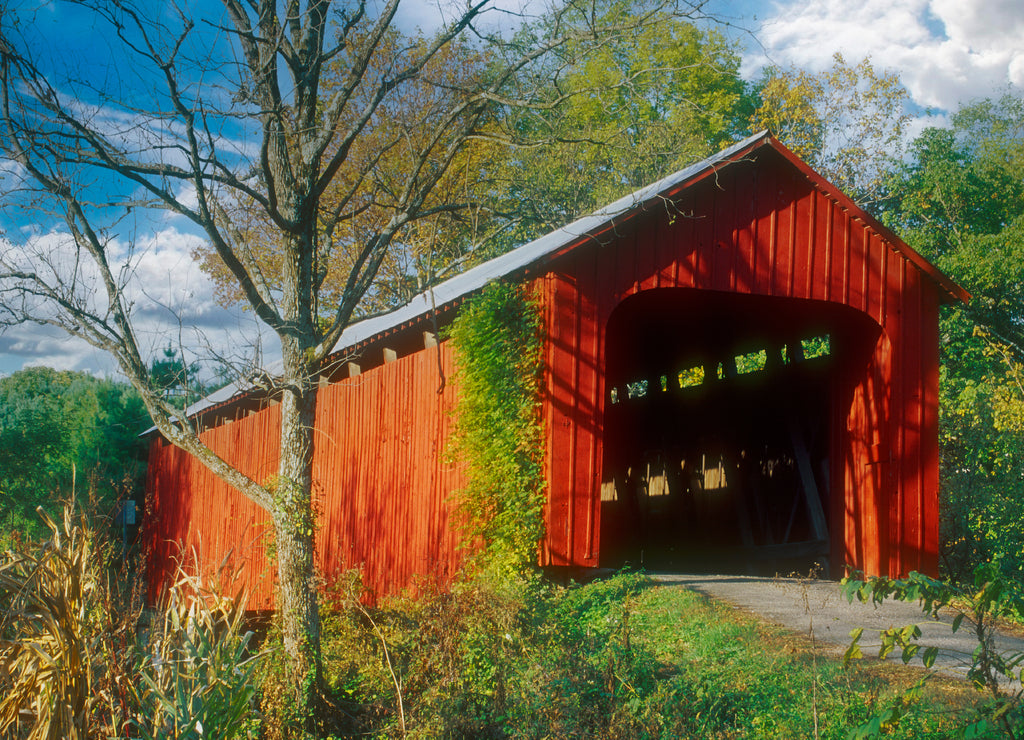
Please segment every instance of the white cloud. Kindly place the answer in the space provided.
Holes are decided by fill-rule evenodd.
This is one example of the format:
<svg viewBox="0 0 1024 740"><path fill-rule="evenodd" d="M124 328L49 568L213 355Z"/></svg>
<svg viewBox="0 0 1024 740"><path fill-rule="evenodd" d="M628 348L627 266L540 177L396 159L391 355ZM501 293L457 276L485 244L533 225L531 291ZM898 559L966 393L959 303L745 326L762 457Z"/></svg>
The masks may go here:
<svg viewBox="0 0 1024 740"><path fill-rule="evenodd" d="M136 337L142 353L152 358L169 344L185 348L190 360L216 355L241 362L256 344L268 344L267 331L260 328L252 314L223 308L215 303L213 283L190 255L200 242L199 238L168 226L134 242L115 240L109 246L112 271L123 287L126 301L130 304ZM34 266L46 279L75 287L66 297L102 316L105 312L106 294L95 265L84 255L78 255L66 233L53 231L31 237L21 244L0 243L1 260L16 266ZM110 356L52 326L22 324L6 329L0 336L0 373L8 373L29 365L45 365L63 369L83 370L100 375L118 374L116 363ZM52 316L52 307L39 303L34 310L36 316Z"/></svg>
<svg viewBox="0 0 1024 740"><path fill-rule="evenodd" d="M54 327L28 324L12 327L0 334L0 375L9 374L25 367L36 366L51 367L60 370L79 370L103 377L117 376L116 364L112 357L80 340L69 337Z"/></svg>
<svg viewBox="0 0 1024 740"><path fill-rule="evenodd" d="M998 94L1010 84L1024 86L1024 3L1019 0L868 0L859 4L840 0L812 0L808 2L783 2L762 24L758 36L765 48L765 57L752 57L747 64L772 63L818 71L830 66L833 53L840 52L852 63L869 56L877 68L896 70L918 105L954 111L963 102Z"/></svg>
<svg viewBox="0 0 1024 740"><path fill-rule="evenodd" d="M197 209L199 204L198 197L198 192L194 183L188 182L183 184L175 195L176 200L187 208L193 209Z"/></svg>

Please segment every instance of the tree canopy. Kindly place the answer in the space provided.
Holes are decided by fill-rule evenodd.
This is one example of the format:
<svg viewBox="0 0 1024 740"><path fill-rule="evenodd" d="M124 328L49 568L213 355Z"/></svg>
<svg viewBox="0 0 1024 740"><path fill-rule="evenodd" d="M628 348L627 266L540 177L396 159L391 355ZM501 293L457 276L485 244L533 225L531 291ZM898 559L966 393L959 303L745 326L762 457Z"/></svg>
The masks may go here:
<svg viewBox="0 0 1024 740"><path fill-rule="evenodd" d="M969 304L947 307L941 323L943 358L941 390L941 425L944 552L950 574L965 577L977 563L997 558L1019 578L1024 578L1024 559L1019 550L1024 518L1024 182L1020 175L1024 161L1024 99L1008 95L996 100L983 100L963 107L953 115L949 128L928 128L912 143L909 161L897 168L886 185L887 197L879 204L884 219L914 247L973 294Z"/></svg>
<svg viewBox="0 0 1024 740"><path fill-rule="evenodd" d="M636 22L632 5L612 1L593 7L597 17L578 6L522 27L511 41L490 38L479 44L451 44L436 55L419 76L382 108L353 147L377 156L373 179L362 178L352 192L347 177L340 178L324 196L332 204L354 201L363 204L327 235L335 244L324 259L325 280L320 299L329 303L342 287L353 258L352 251L390 210L377 188L395 194L401 174L433 143L441 126L436 109L448 103L438 91L480 86L494 71L493 56L542 47L556 30L572 40L552 54L531 59L507 84L506 97L529 104L499 105L480 118L478 128L463 144L428 196L428 214L405 228L380 265L372 290L357 310L362 314L395 307L457 270L505 252L712 153L745 132L751 103L739 74L740 59L735 46L711 26L665 13L657 23ZM281 274L282 248L249 205L239 211L248 212L246 249L271 281ZM238 284L209 244L196 252L228 303L242 299ZM591 50L583 49L594 25L622 29ZM425 44L424 36L405 36L391 29L388 44L396 46ZM324 90L340 85L342 64L332 64L325 73Z"/></svg>
<svg viewBox="0 0 1024 740"><path fill-rule="evenodd" d="M877 70L868 58L853 66L837 53L830 69L815 74L801 69L767 68L755 86L757 105L750 118L754 128L768 128L787 146L861 205L870 208L881 195L882 186L888 172L899 162L911 117L907 110L911 98L895 73Z"/></svg>
<svg viewBox="0 0 1024 740"><path fill-rule="evenodd" d="M139 396L129 385L95 378L87 374L41 368L29 368L0 379L0 542L17 532L23 536L33 536L44 531L34 509L41 504L52 513L60 500L74 495L87 496L90 489L103 501L111 502L120 495L131 494L143 468L142 455L145 446L139 435L147 424L148 417Z"/></svg>
<svg viewBox="0 0 1024 740"><path fill-rule="evenodd" d="M488 234L480 258L493 256L557 228L716 151L746 131L745 111L749 100L739 73L740 58L734 45L714 29L682 19L669 19L655 26L643 26L588 55L582 63L546 77L549 86L539 92L549 100L565 99L564 105L519 110L507 121L514 139L529 144L501 154L489 169L493 174L480 193L482 210L490 216ZM528 38L535 30L527 27L522 34ZM608 12L623 12L621 5Z"/></svg>

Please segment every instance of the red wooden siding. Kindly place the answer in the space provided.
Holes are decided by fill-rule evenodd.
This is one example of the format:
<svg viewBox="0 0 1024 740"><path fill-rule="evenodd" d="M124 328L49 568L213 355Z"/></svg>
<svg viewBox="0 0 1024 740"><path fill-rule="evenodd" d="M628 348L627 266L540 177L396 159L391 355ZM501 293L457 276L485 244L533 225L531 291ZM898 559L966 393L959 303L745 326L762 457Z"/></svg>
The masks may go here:
<svg viewBox="0 0 1024 740"><path fill-rule="evenodd" d="M182 559L188 566L199 569L206 578L214 578L222 562L252 590L251 606L255 609L268 608L273 588L269 582L264 559L268 519L261 510L213 475L207 468L186 453L156 437L151 441L147 479L149 506L144 524L149 548L151 600L155 600L158 586L173 576L175 564ZM210 448L236 465L251 478L261 481L276 473L279 447L278 431L280 420L279 407L272 407L261 412L206 431L200 437Z"/></svg>
<svg viewBox="0 0 1024 740"><path fill-rule="evenodd" d="M894 575L916 569L934 573L937 566L937 459L938 287L836 199L822 192L773 151L761 151L755 160L736 163L683 193L675 208L667 204L575 249L550 265L541 279L550 341L548 352L550 411L548 430L550 499L547 563L597 566L602 422L607 393L604 388L604 330L611 312L628 296L655 288L691 288L823 301L847 305L872 318L882 329L867 367L853 369L854 396L833 399L831 527L833 531L833 562Z"/></svg>
<svg viewBox="0 0 1024 740"><path fill-rule="evenodd" d="M448 583L457 563L455 531L449 525L449 494L463 483L457 471L444 461L455 391L450 381L454 368L447 342L402 358L323 389L317 415L318 438L314 469L322 525L317 535L324 573L347 567L362 567L365 585L382 594L410 584L415 574ZM446 380L443 392L438 362L439 351Z"/></svg>
<svg viewBox="0 0 1024 740"><path fill-rule="evenodd" d="M683 183L606 229L548 254L514 278L533 280L543 307L547 341L544 410L547 452L547 537L540 554L543 564L591 567L601 563L601 482L603 478L608 320L624 300L648 291L686 289L688 295L746 294L788 301L805 300L808 313L831 307L846 316L859 353L840 370L830 397L828 512L832 563L893 575L938 567L937 458L938 306L951 290L933 270L880 227L869 223L827 185L771 143L757 146L701 180ZM439 394L438 352L447 378L454 368L451 350L445 345L417 351L321 389L314 466L319 513L318 552L325 575L358 565L367 585L377 593L394 592L421 575L447 582L458 564L449 497L462 481L443 460L455 393L450 383ZM266 518L251 504L176 449L154 441L150 458L152 584L158 586L180 547L197 552L202 568L210 572L230 553L256 591L254 607L270 607L274 589L263 558ZM273 407L203 433L206 443L258 480L276 471L279 415ZM389 340L409 349L420 327L396 330Z"/></svg>
<svg viewBox="0 0 1024 740"><path fill-rule="evenodd" d="M365 586L378 593L392 592L411 583L414 574L448 582L458 562L453 531L449 524L449 492L461 486L460 474L445 463L444 448L455 391L449 381L440 394L439 351L445 375L449 379L454 368L447 343L410 355L321 389L318 402L316 450L314 462L315 496L319 527L317 537L319 566L327 576L352 567L362 567ZM202 569L210 575L225 558L242 568L240 575L251 589L250 607L261 610L273 606L273 572L264 560L268 520L260 509L178 449L154 440L150 454L148 488L151 504L147 539L151 547L151 598L182 551L197 554ZM277 473L280 409L273 406L234 422L203 432L202 441L258 481Z"/></svg>

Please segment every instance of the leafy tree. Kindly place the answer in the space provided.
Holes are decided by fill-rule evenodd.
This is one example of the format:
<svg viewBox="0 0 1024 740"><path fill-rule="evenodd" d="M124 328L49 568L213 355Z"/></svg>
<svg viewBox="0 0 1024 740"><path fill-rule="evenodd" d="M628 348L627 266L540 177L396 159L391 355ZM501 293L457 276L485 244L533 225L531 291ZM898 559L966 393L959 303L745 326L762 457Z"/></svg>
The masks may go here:
<svg viewBox="0 0 1024 740"><path fill-rule="evenodd" d="M15 183L3 193L3 218L44 224L39 234L0 253L0 323L41 322L53 324L110 352L137 390L161 433L268 512L274 528L283 637L298 707L308 709L320 682L320 632L314 560L313 477L314 424L319 372L348 324L386 299L379 278L391 255L408 250L410 230L460 206L440 198L447 174L453 172L471 140L494 137L495 123L514 109L550 107L548 70L579 69L606 45L700 9L684 0L637 0L627 11L608 18L573 0L552 10L530 41L508 40L486 25L487 0L466 5L434 33L405 40L393 30L399 2L332 4L327 0L288 3L224 0L219 11L203 4L153 14L129 0L88 0L52 8L77 14L77 26L106 34L107 44L94 44L87 64L64 65L60 49L22 6L10 5L0 13L0 144L4 171ZM163 394L137 341L134 319L136 232L171 211L203 235L247 306L281 340L282 368L273 388L281 407L280 468L269 480L252 480L204 446L192 425ZM463 79L438 60L461 49L472 50L487 62Z"/></svg>
<svg viewBox="0 0 1024 740"><path fill-rule="evenodd" d="M201 396L203 389L198 380L200 368L198 364L187 364L180 349L169 344L162 351L162 356L153 360L150 367L150 377L156 386L162 388L165 395L172 403L180 408L186 408L190 401Z"/></svg>
<svg viewBox="0 0 1024 740"><path fill-rule="evenodd" d="M699 26L685 19L671 19L657 25L640 26L587 56L582 63L558 67L560 59L548 59L547 87L539 92L549 104L519 111L505 122L510 140L529 144L504 153L487 168L493 178L480 187L481 207L491 218L485 223L489 240L477 257L489 257L571 222L576 218L717 151L745 129L746 90L739 76L739 56L734 45L715 29ZM630 7L614 1L602 9L607 23L619 22ZM531 45L544 28L527 27L520 33L520 43ZM583 27L594 19L575 13L567 21Z"/></svg>
<svg viewBox="0 0 1024 740"><path fill-rule="evenodd" d="M1024 536L1024 244L1024 183L1019 176L1024 162L1024 99L1008 95L998 100L985 100L964 107L953 116L950 128L928 128L913 142L910 161L899 169L887 186L889 196L881 205L885 220L916 248L972 293L971 304L948 307L942 317L943 370L941 379L943 502L943 534L947 568L952 575L967 578L978 564L996 557L1017 579L1024 579L1024 555L1019 548Z"/></svg>
<svg viewBox="0 0 1024 740"><path fill-rule="evenodd" d="M751 117L753 129L768 128L799 156L862 205L869 206L880 197L884 177L900 158L910 117L906 110L911 98L895 73L876 70L868 58L853 67L837 52L830 69L816 74L802 69L769 67L755 87L759 102Z"/></svg>
<svg viewBox="0 0 1024 740"><path fill-rule="evenodd" d="M44 533L34 509L41 505L52 510L58 499L83 491L90 485L102 497L109 500L124 492L123 488L136 483L143 467L141 461L144 446L138 435L145 428L147 416L139 395L129 386L79 373L41 368L29 368L0 379L0 538L6 539L16 532L26 537Z"/></svg>

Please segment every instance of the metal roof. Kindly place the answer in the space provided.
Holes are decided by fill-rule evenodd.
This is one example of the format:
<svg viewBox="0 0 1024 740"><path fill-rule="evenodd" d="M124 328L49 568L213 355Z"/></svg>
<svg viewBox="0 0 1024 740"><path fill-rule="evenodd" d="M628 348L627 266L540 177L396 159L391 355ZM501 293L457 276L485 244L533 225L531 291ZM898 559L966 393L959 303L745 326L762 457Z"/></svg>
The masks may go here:
<svg viewBox="0 0 1024 740"><path fill-rule="evenodd" d="M387 314L353 324L344 331L335 347L336 352L352 347L366 340L428 313L436 306L440 307L472 293L493 281L513 274L556 253L580 238L599 232L619 218L638 210L674 187L729 160L738 152L768 137L767 132L762 132L741 141L711 157L677 172L634 192L595 212L502 255L483 263L449 279L412 299L408 304Z"/></svg>
<svg viewBox="0 0 1024 740"><path fill-rule="evenodd" d="M332 352L338 353L421 318L478 290L491 282L517 273L556 255L583 238L596 235L623 219L662 199L687 182L697 179L763 145L770 145L792 162L819 187L826 186L828 191L854 209L892 242L894 248L927 272L955 299L966 300L967 294L841 193L827 183L809 167L773 138L768 131L763 131L738 142L720 152L636 191L594 212L511 251L474 267L443 282L416 296L403 306L389 313L354 323L343 332ZM190 416L226 403L257 388L256 383L241 381L230 384L192 405L186 411ZM283 371L281 360L265 366L266 374L273 376Z"/></svg>
<svg viewBox="0 0 1024 740"><path fill-rule="evenodd" d="M437 308L469 295L491 282L516 273L552 255L581 238L601 231L622 217L634 213L679 185L730 161L738 153L770 137L767 131L762 131L735 144L706 159L694 164L634 192L594 212L511 251L467 270L412 298L408 303L392 312L352 324L342 334L334 349L335 353L354 347L362 342L426 315ZM239 381L224 387L188 407L186 413L190 416L227 402L256 388L255 384ZM266 372L272 376L280 373L283 367L280 360L266 365ZM145 434L155 431L153 426Z"/></svg>

